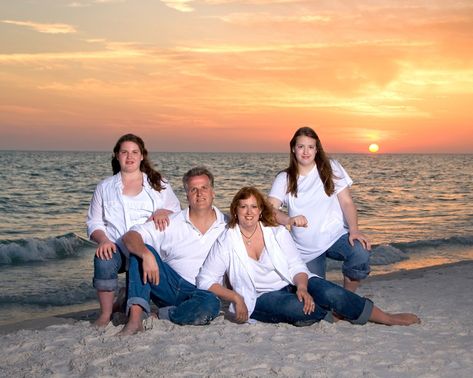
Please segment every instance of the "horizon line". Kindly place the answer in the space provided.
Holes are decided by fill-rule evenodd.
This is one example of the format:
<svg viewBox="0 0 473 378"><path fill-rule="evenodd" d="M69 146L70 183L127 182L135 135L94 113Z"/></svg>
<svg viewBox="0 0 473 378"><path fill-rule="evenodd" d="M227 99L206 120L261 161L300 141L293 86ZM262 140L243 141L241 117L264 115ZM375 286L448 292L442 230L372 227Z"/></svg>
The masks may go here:
<svg viewBox="0 0 473 378"><path fill-rule="evenodd" d="M473 155L473 151L469 152L396 152L354 152L331 152L325 151L328 155L335 154L369 155L375 156L376 155ZM148 150L148 153L178 153L201 154L288 154L288 151L266 151L262 152L254 151L170 151ZM112 151L104 150L80 150L76 149L66 150L42 149L0 149L1 152L77 152L100 153L113 153Z"/></svg>

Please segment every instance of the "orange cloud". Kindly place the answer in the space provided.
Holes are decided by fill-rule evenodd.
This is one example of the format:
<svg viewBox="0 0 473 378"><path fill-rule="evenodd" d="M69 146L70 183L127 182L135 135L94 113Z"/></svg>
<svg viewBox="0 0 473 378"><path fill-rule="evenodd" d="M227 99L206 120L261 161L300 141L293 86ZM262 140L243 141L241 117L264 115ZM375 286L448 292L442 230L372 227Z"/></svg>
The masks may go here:
<svg viewBox="0 0 473 378"><path fill-rule="evenodd" d="M181 12L190 12L194 11L194 8L190 5L195 1L193 0L161 0L164 4L170 8L177 10Z"/></svg>
<svg viewBox="0 0 473 378"><path fill-rule="evenodd" d="M27 27L41 33L52 34L67 34L76 33L77 31L74 26L69 25L65 24L55 23L38 23L30 21L22 21L6 20L2 20L3 23L8 24Z"/></svg>
<svg viewBox="0 0 473 378"><path fill-rule="evenodd" d="M383 152L448 149L446 143L457 151L472 150L465 141L473 138L471 110L473 99L473 52L470 47L473 24L469 2L458 3L454 6L435 0L432 6L415 1L406 6L394 1L373 2L245 1L144 2L138 7L131 2L109 3L104 11L93 1L81 1L82 5L96 5L76 12L66 7L62 18L67 26L73 18L79 32L52 35L47 33L22 33L15 23L0 23L3 38L0 60L1 99L0 132L7 128L10 136L16 126L30 126L48 136L47 128L80 136L90 131L108 148L110 132L134 131L152 139L156 149L286 151L288 140L296 127L309 124L319 131L329 151L365 152L369 142L379 142ZM194 11L177 11L176 6L188 7ZM449 138L436 138L448 129ZM43 24L28 21L23 27ZM121 28L111 28L116 22Z"/></svg>

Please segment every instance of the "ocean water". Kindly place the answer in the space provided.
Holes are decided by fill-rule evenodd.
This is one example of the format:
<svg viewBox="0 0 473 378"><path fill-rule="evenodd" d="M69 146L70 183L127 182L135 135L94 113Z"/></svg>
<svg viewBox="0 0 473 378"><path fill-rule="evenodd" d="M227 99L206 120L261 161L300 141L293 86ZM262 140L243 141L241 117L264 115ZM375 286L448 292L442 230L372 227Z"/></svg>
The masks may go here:
<svg viewBox="0 0 473 378"><path fill-rule="evenodd" d="M36 152L2 151L0 155L0 163L3 169L0 173L0 325L33 318L97 307L95 292L92 286L94 244L86 239L85 219L90 199L97 182L111 174L110 152ZM473 155L388 155L338 154L332 156L339 160L353 179L352 195L358 208L360 228L369 235L374 245L372 253L373 274L377 274L473 259ZM220 153L151 153L151 159L169 181L184 206L186 205L181 179L183 174L190 168L197 165L206 165L214 173L217 196L214 204L226 212L232 197L241 186L253 185L267 193L276 173L287 166L288 154ZM337 264L330 263L328 278L337 280L340 276Z"/></svg>

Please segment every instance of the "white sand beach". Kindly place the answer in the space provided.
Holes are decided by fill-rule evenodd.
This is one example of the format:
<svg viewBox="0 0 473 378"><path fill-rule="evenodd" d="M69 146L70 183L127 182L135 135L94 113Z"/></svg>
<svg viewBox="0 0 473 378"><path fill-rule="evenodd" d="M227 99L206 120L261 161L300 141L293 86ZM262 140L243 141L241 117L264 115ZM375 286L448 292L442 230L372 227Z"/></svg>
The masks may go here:
<svg viewBox="0 0 473 378"><path fill-rule="evenodd" d="M262 323L238 325L219 317L211 325L200 327L174 325L166 320L156 320L152 328L138 335L122 338L115 336L122 326L109 325L103 332L95 330L88 320L79 320L91 316L90 312L5 326L0 329L0 377L94 377L195 376L216 377L225 376L258 377L263 376L300 377L472 377L473 371L473 261L454 264L403 272L369 278L359 290L360 294L372 298L377 305L390 312L415 312L422 318L422 324L408 327L374 325L355 326L345 322L331 324L324 322L308 327L298 328L284 324L275 325Z"/></svg>

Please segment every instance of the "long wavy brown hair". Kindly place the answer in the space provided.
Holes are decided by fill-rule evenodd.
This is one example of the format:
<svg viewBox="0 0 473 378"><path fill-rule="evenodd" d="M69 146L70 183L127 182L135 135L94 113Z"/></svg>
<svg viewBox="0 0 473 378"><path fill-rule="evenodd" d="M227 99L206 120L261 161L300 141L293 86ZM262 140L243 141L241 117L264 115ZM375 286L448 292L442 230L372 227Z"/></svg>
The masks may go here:
<svg viewBox="0 0 473 378"><path fill-rule="evenodd" d="M113 150L113 154L111 162L113 174L116 174L121 171L119 162L117 158L118 153L120 150L122 143L127 142L132 142L138 145L142 155L143 155L143 159L140 164L140 171L145 172L148 178L148 181L152 188L159 192L165 188L164 184L166 183L161 174L161 173L154 169L152 163L149 159L147 150L145 147L144 141L139 137L133 134L125 134L118 139Z"/></svg>
<svg viewBox="0 0 473 378"><path fill-rule="evenodd" d="M318 172L323 183L325 192L329 197L335 192L334 177L335 179L329 158L323 149L321 141L315 131L309 127L300 127L295 133L290 141L290 156L289 167L282 171L287 173L288 181L287 193L289 193L296 197L298 189L297 180L299 176L298 165L294 151L298 137L305 136L314 139L316 143L316 151L315 160Z"/></svg>
<svg viewBox="0 0 473 378"><path fill-rule="evenodd" d="M227 226L230 228L234 228L238 222L237 213L237 209L240 200L244 200L254 196L257 202L258 207L261 211L260 220L264 226L277 226L278 224L276 221L272 206L268 201L264 195L259 190L254 187L243 187L236 193L232 200L230 207L230 219Z"/></svg>

